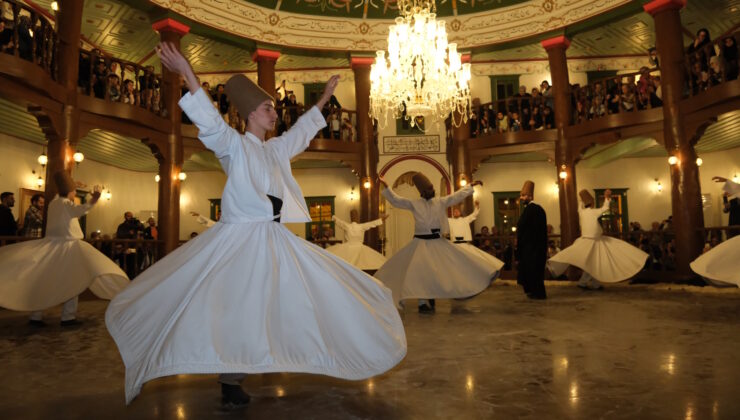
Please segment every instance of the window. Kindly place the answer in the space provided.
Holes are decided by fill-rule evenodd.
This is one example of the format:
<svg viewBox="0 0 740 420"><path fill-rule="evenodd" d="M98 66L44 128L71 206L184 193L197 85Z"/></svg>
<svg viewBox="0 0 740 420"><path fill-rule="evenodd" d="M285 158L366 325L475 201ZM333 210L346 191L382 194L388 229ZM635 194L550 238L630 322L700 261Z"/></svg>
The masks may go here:
<svg viewBox="0 0 740 420"><path fill-rule="evenodd" d="M604 233L608 234L621 235L629 232L629 221L628 214L627 193L628 189L624 188L613 188L612 191L612 199L609 210L600 217L600 222ZM596 204L597 208L601 207L604 202L604 191L607 189L595 189Z"/></svg>
<svg viewBox="0 0 740 420"><path fill-rule="evenodd" d="M518 93L519 85L519 75L513 75L509 76L490 76L491 84L491 96L493 102L506 99Z"/></svg>
<svg viewBox="0 0 740 420"><path fill-rule="evenodd" d="M324 196L322 197L306 197L306 202L311 218L311 222L306 223L306 231L305 236L308 241L322 239L328 239L334 237L334 223L331 219L335 212L334 202L335 196Z"/></svg>
<svg viewBox="0 0 740 420"><path fill-rule="evenodd" d="M516 227L520 216L520 209L517 201L520 196L520 191L510 191L508 192L493 192L494 200L494 224L501 235L511 234L515 232L512 228Z"/></svg>
<svg viewBox="0 0 740 420"><path fill-rule="evenodd" d="M209 199L210 205L210 219L216 221L220 220L221 208L221 198L217 198L213 199Z"/></svg>

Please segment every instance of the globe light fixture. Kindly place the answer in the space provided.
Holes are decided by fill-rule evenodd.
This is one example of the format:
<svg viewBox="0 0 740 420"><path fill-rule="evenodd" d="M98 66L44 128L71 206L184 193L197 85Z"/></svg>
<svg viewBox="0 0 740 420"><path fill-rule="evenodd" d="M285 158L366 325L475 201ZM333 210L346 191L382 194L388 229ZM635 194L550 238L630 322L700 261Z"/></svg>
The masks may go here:
<svg viewBox="0 0 740 420"><path fill-rule="evenodd" d="M370 189L372 185L370 178L365 178L363 183L363 187L366 189Z"/></svg>
<svg viewBox="0 0 740 420"><path fill-rule="evenodd" d="M457 52L457 43L448 43L444 21L436 21L436 5L434 0L398 0L399 16L395 20L395 24L390 26L388 38L388 51L377 51L375 61L371 67L370 116L378 121L378 125L383 128L387 125L389 118L393 120L403 117L414 127L421 116L433 120L444 120L452 113L452 126L458 127L469 119L471 101L469 83L471 75L469 63L462 64L462 55Z"/></svg>
<svg viewBox="0 0 740 420"><path fill-rule="evenodd" d="M187 176L188 175L184 172L180 172L178 175L178 179L181 181L182 181L186 180Z"/></svg>
<svg viewBox="0 0 740 420"><path fill-rule="evenodd" d="M42 177L40 176L39 176L36 181L36 184L38 188L42 188L44 184L44 181Z"/></svg>
<svg viewBox="0 0 740 420"><path fill-rule="evenodd" d="M674 165L678 163L678 158L675 156L670 156L668 159L669 166L670 165Z"/></svg>
<svg viewBox="0 0 740 420"><path fill-rule="evenodd" d="M697 157L696 162L697 167L700 167L703 163L703 159L699 157Z"/></svg>
<svg viewBox="0 0 740 420"><path fill-rule="evenodd" d="M155 182L158 182L156 183L160 182L161 177L159 176L161 175L157 174L154 177Z"/></svg>
<svg viewBox="0 0 740 420"><path fill-rule="evenodd" d="M37 161L42 167L43 169L48 162L48 157L42 151L42 154L38 156Z"/></svg>
<svg viewBox="0 0 740 420"><path fill-rule="evenodd" d="M78 165L85 159L84 154L80 152L75 152L73 155L73 159L76 163Z"/></svg>

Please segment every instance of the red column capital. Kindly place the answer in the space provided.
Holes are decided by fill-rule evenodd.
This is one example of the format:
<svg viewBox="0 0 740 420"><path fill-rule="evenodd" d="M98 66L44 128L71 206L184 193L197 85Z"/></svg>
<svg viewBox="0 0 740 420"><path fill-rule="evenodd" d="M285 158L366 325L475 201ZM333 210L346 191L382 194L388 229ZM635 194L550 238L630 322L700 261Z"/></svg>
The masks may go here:
<svg viewBox="0 0 740 420"><path fill-rule="evenodd" d="M668 10L679 10L686 6L686 0L654 0L643 5L644 10L652 16L655 16L657 13Z"/></svg>
<svg viewBox="0 0 740 420"><path fill-rule="evenodd" d="M269 61L276 62L281 55L279 51L263 49L258 47L252 55L252 60L256 62L263 61Z"/></svg>
<svg viewBox="0 0 740 420"><path fill-rule="evenodd" d="M188 33L189 33L190 27L182 23L171 18L166 18L152 23L152 29L158 32L162 32L167 31L176 33L182 37Z"/></svg>
<svg viewBox="0 0 740 420"><path fill-rule="evenodd" d="M571 42L565 35L561 35L556 37L551 38L541 41L541 44L544 49L548 50L556 48L561 48L566 49L570 46Z"/></svg>
<svg viewBox="0 0 740 420"><path fill-rule="evenodd" d="M363 67L370 67L375 62L375 58L373 57L351 57L350 62L352 70L353 69Z"/></svg>

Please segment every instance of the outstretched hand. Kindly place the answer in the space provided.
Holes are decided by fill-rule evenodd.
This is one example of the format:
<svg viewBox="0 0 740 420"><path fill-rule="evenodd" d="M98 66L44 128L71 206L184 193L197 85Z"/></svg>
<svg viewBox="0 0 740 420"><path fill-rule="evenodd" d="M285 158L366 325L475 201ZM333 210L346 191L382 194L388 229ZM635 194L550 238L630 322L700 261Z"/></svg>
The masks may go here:
<svg viewBox="0 0 740 420"><path fill-rule="evenodd" d="M471 187L473 187L477 185L481 186L483 185L482 181L478 180L475 181L470 184Z"/></svg>
<svg viewBox="0 0 740 420"><path fill-rule="evenodd" d="M327 82L322 95L319 100L316 104L317 108L322 109L330 99L334 92L338 84L339 80L339 75L333 75Z"/></svg>
<svg viewBox="0 0 740 420"><path fill-rule="evenodd" d="M609 189L608 189L604 192L605 198L605 199L610 200L612 196L612 191Z"/></svg>
<svg viewBox="0 0 740 420"><path fill-rule="evenodd" d="M388 188L388 185L384 178L378 174L377 181L381 184L386 188Z"/></svg>
<svg viewBox="0 0 740 420"><path fill-rule="evenodd" d="M195 217L199 217L200 215L200 214L194 211L190 211L190 214Z"/></svg>
<svg viewBox="0 0 740 420"><path fill-rule="evenodd" d="M716 182L727 182L727 178L722 177L718 176L714 176L713 178L712 176L712 180Z"/></svg>
<svg viewBox="0 0 740 420"><path fill-rule="evenodd" d="M194 94L200 87L198 80L194 73L190 64L182 54L173 44L166 42L161 42L155 47L155 51L163 64L168 70L183 76L191 93Z"/></svg>

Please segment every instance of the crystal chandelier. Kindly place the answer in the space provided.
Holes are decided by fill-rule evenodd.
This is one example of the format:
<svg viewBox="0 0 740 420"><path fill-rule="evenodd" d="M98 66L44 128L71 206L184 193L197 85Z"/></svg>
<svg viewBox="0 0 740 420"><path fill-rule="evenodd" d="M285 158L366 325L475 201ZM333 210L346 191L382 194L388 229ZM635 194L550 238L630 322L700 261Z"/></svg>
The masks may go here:
<svg viewBox="0 0 740 420"><path fill-rule="evenodd" d="M471 100L469 87L470 73L470 63L463 64L455 43L448 43L444 21L436 21L436 6L434 0L398 0L400 15L389 29L387 57L385 51L377 51L375 61L371 68L370 115L378 121L380 127L385 127L389 116L395 119L405 117L413 128L418 118L423 116L435 120L445 120L452 112L452 123L456 128L468 120Z"/></svg>

